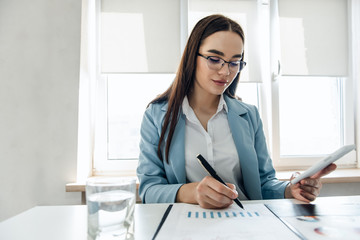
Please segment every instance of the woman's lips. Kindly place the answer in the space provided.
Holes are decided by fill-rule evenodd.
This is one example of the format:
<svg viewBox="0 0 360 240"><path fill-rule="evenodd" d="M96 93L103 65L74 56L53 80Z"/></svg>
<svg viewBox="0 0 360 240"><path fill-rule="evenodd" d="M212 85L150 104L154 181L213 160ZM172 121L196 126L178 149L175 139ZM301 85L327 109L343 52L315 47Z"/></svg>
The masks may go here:
<svg viewBox="0 0 360 240"><path fill-rule="evenodd" d="M225 86L228 82L225 80L213 80L214 83L219 86Z"/></svg>

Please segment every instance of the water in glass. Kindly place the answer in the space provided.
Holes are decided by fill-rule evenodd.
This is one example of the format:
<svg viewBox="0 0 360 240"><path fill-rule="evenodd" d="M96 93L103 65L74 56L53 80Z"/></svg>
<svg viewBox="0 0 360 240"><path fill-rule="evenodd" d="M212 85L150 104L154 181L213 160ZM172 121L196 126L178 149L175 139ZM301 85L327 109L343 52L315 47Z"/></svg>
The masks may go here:
<svg viewBox="0 0 360 240"><path fill-rule="evenodd" d="M88 234L90 239L120 239L118 240L133 239L134 231L134 226L133 213L135 205L135 197L133 192L121 190L113 190L115 191L110 191L95 193L88 196Z"/></svg>

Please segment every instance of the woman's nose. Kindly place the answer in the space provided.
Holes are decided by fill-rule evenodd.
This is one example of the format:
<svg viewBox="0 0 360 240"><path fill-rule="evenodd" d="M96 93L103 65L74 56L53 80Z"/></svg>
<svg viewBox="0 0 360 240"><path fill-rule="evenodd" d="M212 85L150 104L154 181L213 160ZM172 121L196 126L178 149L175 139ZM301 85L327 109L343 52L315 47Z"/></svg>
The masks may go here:
<svg viewBox="0 0 360 240"><path fill-rule="evenodd" d="M229 75L231 74L229 67L229 64L228 63L224 63L218 72L219 74L228 76Z"/></svg>

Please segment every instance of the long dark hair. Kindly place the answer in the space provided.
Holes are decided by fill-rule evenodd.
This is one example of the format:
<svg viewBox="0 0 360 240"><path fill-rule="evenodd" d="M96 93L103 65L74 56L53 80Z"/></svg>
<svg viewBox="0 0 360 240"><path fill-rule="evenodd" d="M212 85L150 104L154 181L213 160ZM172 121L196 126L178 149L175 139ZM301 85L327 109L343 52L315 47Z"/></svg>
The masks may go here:
<svg viewBox="0 0 360 240"><path fill-rule="evenodd" d="M244 34L242 29L238 23L222 15L217 14L208 16L200 20L194 27L185 47L175 79L168 89L163 93L150 102L150 104L159 102L168 101L168 107L162 128L161 135L159 140L157 153L159 158L163 161L161 150L167 129L169 129L165 150L165 156L166 162L169 162L168 158L171 142L178 119L181 106L184 98L189 92L194 83L196 68L196 59L199 48L203 40L214 33L220 31L231 31L237 33L241 38L244 44ZM235 94L239 79L239 72L225 92L230 97L235 98Z"/></svg>

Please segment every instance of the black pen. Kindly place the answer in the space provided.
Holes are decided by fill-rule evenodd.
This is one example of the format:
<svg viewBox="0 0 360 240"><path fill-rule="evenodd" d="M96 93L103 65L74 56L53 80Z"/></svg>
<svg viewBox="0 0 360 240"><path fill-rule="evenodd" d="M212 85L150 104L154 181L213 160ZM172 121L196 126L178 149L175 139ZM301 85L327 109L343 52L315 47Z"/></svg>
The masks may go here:
<svg viewBox="0 0 360 240"><path fill-rule="evenodd" d="M199 162L210 175L217 180L226 186L227 186L225 182L218 176L216 172L211 166L205 159L201 154L198 154L197 158ZM243 209L245 209L238 198L234 198L236 199L233 199L237 205Z"/></svg>

